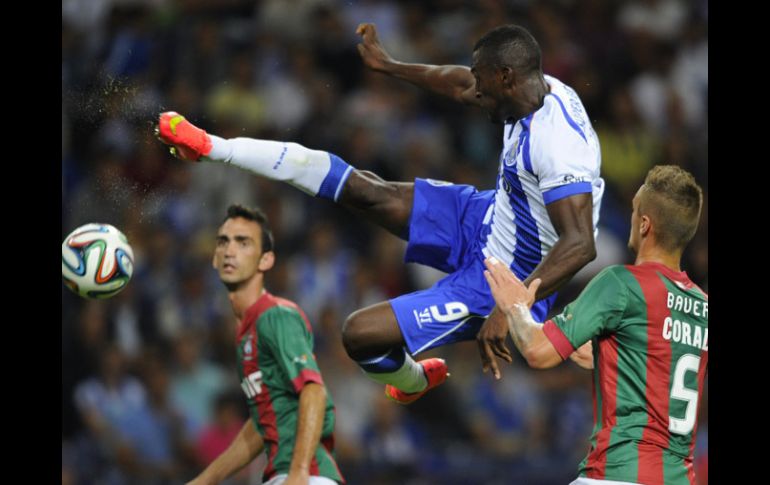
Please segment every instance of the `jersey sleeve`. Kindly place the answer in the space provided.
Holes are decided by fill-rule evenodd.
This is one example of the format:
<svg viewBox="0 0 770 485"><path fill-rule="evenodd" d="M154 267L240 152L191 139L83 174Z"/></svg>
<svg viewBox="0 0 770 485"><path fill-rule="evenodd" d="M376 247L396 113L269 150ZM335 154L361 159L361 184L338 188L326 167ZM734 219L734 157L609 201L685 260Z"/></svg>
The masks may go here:
<svg viewBox="0 0 770 485"><path fill-rule="evenodd" d="M530 152L535 172L538 178L539 187L546 205L567 197L582 193L591 193L593 180L598 176L598 156L590 126L581 125L572 118L561 99L555 95L548 95L545 100L549 108L541 115L535 116L531 122L531 147Z"/></svg>
<svg viewBox="0 0 770 485"><path fill-rule="evenodd" d="M563 359L568 358L571 353L582 345L596 337L610 331L616 330L623 315L628 297L628 287L622 283L615 273L618 267L614 266L604 270L592 279L576 300L566 306L562 313L552 319L545 322L543 329L546 336L552 343Z"/></svg>
<svg viewBox="0 0 770 485"><path fill-rule="evenodd" d="M312 335L307 328L304 320L297 310L286 307L274 307L263 314L259 322L259 339L269 346L282 373L297 393L309 382L313 382L323 385L323 380L313 352L313 342Z"/></svg>

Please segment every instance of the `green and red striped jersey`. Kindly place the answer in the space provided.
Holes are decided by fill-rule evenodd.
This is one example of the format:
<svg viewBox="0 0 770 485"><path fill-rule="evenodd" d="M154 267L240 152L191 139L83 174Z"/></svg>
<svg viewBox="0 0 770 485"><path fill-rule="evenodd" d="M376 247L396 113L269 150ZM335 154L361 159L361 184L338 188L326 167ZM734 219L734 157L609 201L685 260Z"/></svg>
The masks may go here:
<svg viewBox="0 0 770 485"><path fill-rule="evenodd" d="M543 330L564 360L578 347L590 340L594 350L594 425L589 453L579 466L579 476L654 485L695 484L693 462L698 406L708 365L708 296L689 279L685 272L676 272L657 262L630 266L611 266L597 275L574 302L566 306L561 314L545 323Z"/></svg>
<svg viewBox="0 0 770 485"><path fill-rule="evenodd" d="M252 421L264 439L268 462L263 475L264 482L279 473L288 473L295 442L299 405L299 394L305 384L311 382L324 385L313 351L313 338L312 329L303 311L294 303L265 292L246 312L237 333L238 370L242 388L246 394ZM334 406L327 388L327 399L321 438L310 467L310 475L323 476L344 484L344 479L335 461L333 432L335 421Z"/></svg>

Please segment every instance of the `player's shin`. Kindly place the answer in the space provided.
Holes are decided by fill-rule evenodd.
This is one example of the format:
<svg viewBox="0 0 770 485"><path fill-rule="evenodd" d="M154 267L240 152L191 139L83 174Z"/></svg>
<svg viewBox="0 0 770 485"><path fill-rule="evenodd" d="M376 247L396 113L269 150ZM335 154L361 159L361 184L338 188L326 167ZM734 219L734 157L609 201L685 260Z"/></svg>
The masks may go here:
<svg viewBox="0 0 770 485"><path fill-rule="evenodd" d="M361 360L357 362L367 376L372 379L383 384L389 384L406 393L413 393L423 391L427 386L428 382L422 367L402 348L396 348L383 355L371 359Z"/></svg>
<svg viewBox="0 0 770 485"><path fill-rule="evenodd" d="M342 192L342 188L354 168L335 155L325 151L309 149L296 143L244 138L224 139L210 134L212 145L210 153L203 160L229 163L261 176L286 182L311 195L329 199L336 201Z"/></svg>

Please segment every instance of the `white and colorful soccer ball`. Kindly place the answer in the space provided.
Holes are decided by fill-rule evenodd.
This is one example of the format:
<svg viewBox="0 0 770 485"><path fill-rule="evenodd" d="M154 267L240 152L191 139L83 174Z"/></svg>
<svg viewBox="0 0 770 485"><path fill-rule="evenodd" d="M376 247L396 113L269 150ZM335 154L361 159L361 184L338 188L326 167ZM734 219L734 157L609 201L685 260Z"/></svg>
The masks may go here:
<svg viewBox="0 0 770 485"><path fill-rule="evenodd" d="M76 229L66 237L62 244L62 276L65 284L74 292L85 298L100 299L109 298L124 289L130 280L133 272L133 251L124 234L112 225L97 223L89 223Z"/></svg>

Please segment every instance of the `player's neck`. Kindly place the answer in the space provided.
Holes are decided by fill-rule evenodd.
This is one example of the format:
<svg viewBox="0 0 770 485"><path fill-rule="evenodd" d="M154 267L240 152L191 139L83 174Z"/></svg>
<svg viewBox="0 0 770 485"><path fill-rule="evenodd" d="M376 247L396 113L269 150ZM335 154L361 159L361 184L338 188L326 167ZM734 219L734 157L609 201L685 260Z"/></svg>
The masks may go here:
<svg viewBox="0 0 770 485"><path fill-rule="evenodd" d="M544 77L540 76L538 77L534 77L525 81L526 90L522 100L520 108L521 112L517 119L522 118L536 111L542 107L544 98L550 91L550 86L545 82Z"/></svg>
<svg viewBox="0 0 770 485"><path fill-rule="evenodd" d="M681 261L681 253L674 253L665 250L655 245L646 245L643 242L635 261L635 265L639 265L645 263L657 263L662 264L672 270L677 272L681 271L680 263Z"/></svg>
<svg viewBox="0 0 770 485"><path fill-rule="evenodd" d="M265 290L263 277L258 276L240 286L236 289L229 291L228 296L235 316L240 320L244 317L245 313L263 294Z"/></svg>

